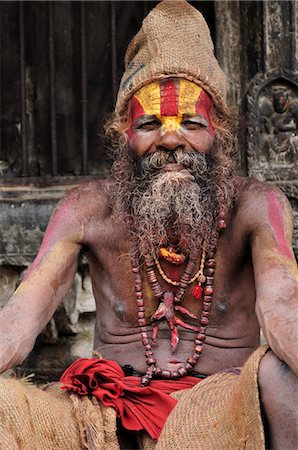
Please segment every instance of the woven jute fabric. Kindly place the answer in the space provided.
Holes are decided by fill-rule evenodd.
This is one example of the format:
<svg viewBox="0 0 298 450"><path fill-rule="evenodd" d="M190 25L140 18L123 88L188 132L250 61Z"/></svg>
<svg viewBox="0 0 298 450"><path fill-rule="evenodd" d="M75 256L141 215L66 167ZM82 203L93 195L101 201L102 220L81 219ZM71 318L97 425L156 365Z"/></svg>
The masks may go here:
<svg viewBox="0 0 298 450"><path fill-rule="evenodd" d="M69 395L61 390L56 386L49 387L46 391L24 382L15 380L0 379L0 450L80 450L84 449L101 450L120 450L116 433L116 414L114 409L105 407L85 397L79 398L75 395Z"/></svg>
<svg viewBox="0 0 298 450"><path fill-rule="evenodd" d="M225 77L214 55L214 49L208 26L201 13L184 0L163 0L151 11L143 21L141 29L133 38L127 49L125 57L125 71L120 84L116 106L116 112L121 114L125 109L131 96L145 84L171 76L189 79L202 87L209 93L217 107L221 108L225 106L226 92L226 84Z"/></svg>
<svg viewBox="0 0 298 450"><path fill-rule="evenodd" d="M260 408L260 404L257 379L259 364L262 358L268 349L267 345L257 349L248 360L242 369L240 375L222 372L209 377L191 389L174 393L173 396L179 400L177 405L170 414L158 440L155 450L172 450L178 448L197 450L265 450L265 440Z"/></svg>
<svg viewBox="0 0 298 450"><path fill-rule="evenodd" d="M255 351L241 370L241 375L223 372L208 377L190 389L183 390L172 394L179 401L167 419L157 444L144 432L138 433L139 447L143 450L171 450L175 449L206 450L265 450L265 442L260 407L257 378L259 363L269 347L264 346ZM120 450L116 432L116 414L114 409L105 407L94 400L61 391L57 386L51 386L45 391L20 381L0 379L0 450L80 450L84 449L101 450Z"/></svg>

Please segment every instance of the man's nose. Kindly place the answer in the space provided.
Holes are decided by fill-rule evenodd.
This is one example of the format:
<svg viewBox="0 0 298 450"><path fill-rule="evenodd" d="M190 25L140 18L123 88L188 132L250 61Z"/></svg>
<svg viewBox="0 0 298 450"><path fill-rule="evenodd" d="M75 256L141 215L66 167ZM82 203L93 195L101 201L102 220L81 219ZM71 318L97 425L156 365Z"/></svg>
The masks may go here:
<svg viewBox="0 0 298 450"><path fill-rule="evenodd" d="M180 133L175 130L167 130L161 134L156 144L157 151L158 150L163 151L167 151L184 150L185 148L185 144L184 140L180 134Z"/></svg>

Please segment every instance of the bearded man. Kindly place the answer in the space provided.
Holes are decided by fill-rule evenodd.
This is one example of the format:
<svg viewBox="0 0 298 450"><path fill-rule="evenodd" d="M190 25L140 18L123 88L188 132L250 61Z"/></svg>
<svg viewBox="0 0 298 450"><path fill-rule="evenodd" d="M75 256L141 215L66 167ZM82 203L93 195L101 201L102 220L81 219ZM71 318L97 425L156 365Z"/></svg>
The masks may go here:
<svg viewBox="0 0 298 450"><path fill-rule="evenodd" d="M162 1L147 17L126 52L126 69L120 85L115 113L106 128L113 144L113 178L108 181L91 182L67 193L54 212L39 252L23 281L0 316L1 341L0 366L2 371L22 361L32 348L36 337L47 323L71 286L81 250L87 253L97 308L94 348L100 357L75 361L61 377L61 388L51 387L43 391L10 380L0 383L1 406L1 440L5 448L120 448L147 448L266 449L290 449L297 443L297 361L296 357L297 329L295 306L297 289L296 266L291 246L292 218L288 201L280 191L255 180L233 176L231 121L225 105L225 80L215 58L208 28L201 14L183 0L175 2ZM259 347L261 325L270 347ZM118 419L116 439L116 412Z"/></svg>

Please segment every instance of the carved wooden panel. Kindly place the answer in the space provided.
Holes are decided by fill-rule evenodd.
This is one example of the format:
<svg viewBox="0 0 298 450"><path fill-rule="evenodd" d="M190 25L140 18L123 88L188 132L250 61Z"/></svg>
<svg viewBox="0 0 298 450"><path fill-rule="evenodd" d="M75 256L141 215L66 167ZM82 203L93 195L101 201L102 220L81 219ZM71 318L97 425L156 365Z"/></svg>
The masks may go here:
<svg viewBox="0 0 298 450"><path fill-rule="evenodd" d="M247 152L248 170L249 175L263 181L272 182L283 190L288 197L293 207L295 219L295 227L294 246L297 253L298 247L297 239L298 233L298 166L297 162L298 150L298 77L294 72L284 70L276 71L265 74L259 74L253 79L247 96L248 118Z"/></svg>
<svg viewBox="0 0 298 450"><path fill-rule="evenodd" d="M247 97L249 118L248 141L247 155L248 159L249 174L259 179L266 181L288 181L297 179L297 164L298 142L297 130L298 126L298 78L289 72L284 71L277 73L273 73L265 75L258 75L253 81Z"/></svg>
<svg viewBox="0 0 298 450"><path fill-rule="evenodd" d="M288 197L293 208L295 220L294 247L298 256L298 212L297 137L298 65L298 2L294 0L267 0L262 2L231 0L223 0L215 3L217 50L217 55L226 75L229 87L228 104L243 120L244 126L239 128L237 137L240 172L244 176L249 175L279 186Z"/></svg>

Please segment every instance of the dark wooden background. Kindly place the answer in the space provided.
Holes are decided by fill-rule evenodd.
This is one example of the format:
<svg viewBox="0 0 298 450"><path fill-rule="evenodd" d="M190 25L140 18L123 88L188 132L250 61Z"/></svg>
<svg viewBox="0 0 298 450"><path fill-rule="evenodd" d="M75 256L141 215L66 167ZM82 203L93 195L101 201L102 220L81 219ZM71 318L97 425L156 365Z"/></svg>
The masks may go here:
<svg viewBox="0 0 298 450"><path fill-rule="evenodd" d="M55 89L57 141L57 176L80 176L82 172L81 168L82 146L82 113L81 109L82 93L82 71L81 26L82 2L59 2L29 1L22 3L24 22L24 37L26 84L27 146L29 154L28 177L51 177L51 144L50 99L49 20L50 8L52 8L55 75ZM104 119L113 109L118 82L124 70L123 62L125 50L130 40L140 27L143 17L158 2L126 1L122 2L96 1L84 2L85 28L86 87L87 99L88 175L103 174L108 163L103 132ZM12 179L21 175L21 138L20 131L21 115L20 92L20 2L4 1L1 6L1 143L2 176ZM191 2L204 13L214 34L214 2Z"/></svg>

